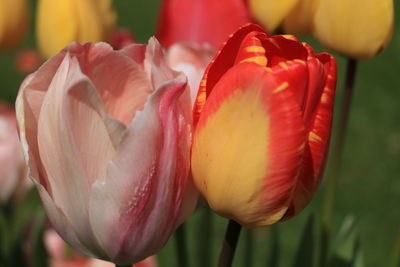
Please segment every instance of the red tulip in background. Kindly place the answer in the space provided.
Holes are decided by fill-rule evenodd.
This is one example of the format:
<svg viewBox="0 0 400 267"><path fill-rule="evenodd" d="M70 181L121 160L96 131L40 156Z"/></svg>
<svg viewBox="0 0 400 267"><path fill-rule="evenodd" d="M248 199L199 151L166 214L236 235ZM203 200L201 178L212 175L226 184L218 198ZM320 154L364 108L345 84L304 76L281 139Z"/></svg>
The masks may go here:
<svg viewBox="0 0 400 267"><path fill-rule="evenodd" d="M222 43L228 36L232 32L245 23L251 22L251 16L247 5L247 1L241 0L164 0L162 4L157 36L163 46L168 47L175 43L181 42L203 44L207 43L218 49Z"/></svg>
<svg viewBox="0 0 400 267"><path fill-rule="evenodd" d="M194 112L196 127L192 148L192 172L197 186L212 208L221 215L235 220L244 226L253 227L265 226L293 216L303 209L312 198L320 182L329 144L330 137L336 79L336 63L334 58L327 53L315 54L310 46L299 42L292 36L270 36L257 25L250 24L241 28L229 38L207 69L200 86Z"/></svg>

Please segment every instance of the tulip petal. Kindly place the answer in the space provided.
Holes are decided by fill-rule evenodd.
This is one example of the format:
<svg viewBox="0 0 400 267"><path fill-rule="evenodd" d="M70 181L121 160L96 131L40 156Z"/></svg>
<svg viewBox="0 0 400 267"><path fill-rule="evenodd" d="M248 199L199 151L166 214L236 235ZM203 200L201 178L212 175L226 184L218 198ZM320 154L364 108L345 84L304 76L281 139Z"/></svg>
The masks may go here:
<svg viewBox="0 0 400 267"><path fill-rule="evenodd" d="M127 125L129 125L137 110L142 110L148 96L152 91L151 85L148 81L147 75L135 61L121 53L113 50L111 46L105 43L99 43L94 45L86 44L82 46L78 44L73 44L67 47L72 56L76 56L84 74L91 80L98 91L106 108L107 113L112 117Z"/></svg>
<svg viewBox="0 0 400 267"><path fill-rule="evenodd" d="M312 115L308 115L310 123L307 127L308 143L305 148L305 154L302 167L299 176L292 202L284 218L287 219L293 216L299 212L310 202L316 191L320 183L328 151L331 133L334 99L336 84L336 63L334 58L327 54L320 54L316 56L323 67L324 78L321 86L314 83L314 86L319 86L322 90L316 102L312 111Z"/></svg>
<svg viewBox="0 0 400 267"><path fill-rule="evenodd" d="M163 85L166 81L170 80L175 79L181 74L173 70L169 65L163 51L161 46L155 37L149 39L145 56L144 65L146 72L150 74L148 78L150 79L152 84L153 88L158 88ZM178 99L184 107L188 107L186 103L190 103L190 90L184 90L182 96ZM191 108L187 108L184 110L185 114L183 115L187 118L191 117Z"/></svg>
<svg viewBox="0 0 400 267"><path fill-rule="evenodd" d="M164 84L154 93L150 97L143 111L139 112L130 126L122 142L121 147L116 156L108 166L108 173L105 181L99 181L93 185L90 203L90 214L91 224L101 245L108 254L109 258L130 261L138 261L160 248L174 229L182 203L182 195L187 185L189 166L189 154L190 118L188 121L181 109L178 99L186 87L186 81L181 75L180 78ZM190 101L185 103L190 109Z"/></svg>
<svg viewBox="0 0 400 267"><path fill-rule="evenodd" d="M115 149L107 128L107 120L103 105L97 92L88 78L81 72L76 58L72 58L67 54L54 77L43 102L38 123L38 138L39 155L48 178L51 196L56 204L72 222L72 227L85 243L88 248L97 246L88 222L87 206L89 190L94 181L104 179L106 174L106 163L115 155Z"/></svg>
<svg viewBox="0 0 400 267"><path fill-rule="evenodd" d="M35 180L47 188L47 176L43 168L39 155L37 141L37 124L43 100L47 89L51 82L53 77L62 61L65 56L65 53L59 53L45 63L34 73L26 77L20 88L16 102L16 108L17 118L20 130L20 136L21 142L24 152L25 159L29 167L29 177Z"/></svg>
<svg viewBox="0 0 400 267"><path fill-rule="evenodd" d="M283 216L289 204L288 202L295 186L297 171L302 158L305 136L301 110L291 90L287 90L288 82L277 78L263 67L253 63L243 63L230 68L215 86L206 102L195 132L192 151L192 170L195 181L199 189L205 196L211 207L220 214L233 219L248 227L253 227L272 224Z"/></svg>
<svg viewBox="0 0 400 267"><path fill-rule="evenodd" d="M89 256L94 256L90 251L80 240L78 236L71 225L71 223L59 207L57 207L53 200L45 188L40 184L35 182L36 187L39 193L41 199L43 203L47 215L52 223L53 227L62 238L68 243L75 248L83 252ZM104 255L104 252L100 251L97 251L98 255Z"/></svg>
<svg viewBox="0 0 400 267"><path fill-rule="evenodd" d="M131 44L126 46L121 49L120 48L120 52L134 60L134 61L142 67L143 67L144 59L145 59L146 45L144 44L138 44L134 43L136 44Z"/></svg>
<svg viewBox="0 0 400 267"><path fill-rule="evenodd" d="M253 31L257 31L266 34L264 30L259 26L255 24L246 24L238 29L235 34L231 34L227 40L223 43L220 49L215 56L207 68L204 75L199 88L193 111L193 119L194 125L196 125L203 107L207 98L211 91L211 90L225 72L231 67L235 64L236 58L231 55L236 55L240 48L242 39L248 34Z"/></svg>

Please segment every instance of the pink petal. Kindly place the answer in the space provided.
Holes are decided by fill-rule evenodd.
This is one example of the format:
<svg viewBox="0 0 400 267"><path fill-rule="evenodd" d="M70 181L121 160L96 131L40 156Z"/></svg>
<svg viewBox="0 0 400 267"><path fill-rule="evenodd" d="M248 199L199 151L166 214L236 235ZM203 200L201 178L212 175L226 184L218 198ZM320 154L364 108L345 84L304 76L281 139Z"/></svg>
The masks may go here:
<svg viewBox="0 0 400 267"><path fill-rule="evenodd" d="M136 262L160 249L165 243L176 226L177 220L182 203L183 195L187 184L189 168L190 122L184 116L182 109L181 102L177 101L187 85L182 76L175 80L165 84L151 96L143 111L136 116L126 135L116 156L109 165L108 176L105 181L99 181L93 186L92 197L90 201L90 214L91 224L99 241L112 260L116 258L130 262ZM190 106L188 101L185 106ZM189 205L194 206L195 202Z"/></svg>
<svg viewBox="0 0 400 267"><path fill-rule="evenodd" d="M114 51L111 46L105 43L99 43L94 45L86 44L82 46L75 44L71 45L67 48L71 55L77 57L83 73L92 81L100 96L106 108L107 113L112 117L127 125L131 122L137 110L142 110L148 96L153 90L151 85L148 80L147 76L139 64L126 55L128 53L134 57L133 52L127 49L123 50L124 52ZM137 46L134 50L141 50L141 46Z"/></svg>
<svg viewBox="0 0 400 267"><path fill-rule="evenodd" d="M49 187L54 202L71 221L71 226L80 238L85 241L87 247L97 246L96 241L90 228L87 211L88 193L91 186L96 180L105 179L107 162L115 155L115 147L109 135L109 130L106 125L107 119L104 111L104 107L92 83L81 72L76 58L71 58L68 53L54 77L43 102L38 123L38 139L39 155L48 178Z"/></svg>
<svg viewBox="0 0 400 267"><path fill-rule="evenodd" d="M62 61L65 56L65 52L61 52L47 61L34 73L26 77L20 88L16 102L16 110L18 122L20 130L20 136L25 158L29 167L29 177L41 183L47 189L47 177L43 169L38 150L37 139L37 124L43 100L47 89L51 82L53 77Z"/></svg>

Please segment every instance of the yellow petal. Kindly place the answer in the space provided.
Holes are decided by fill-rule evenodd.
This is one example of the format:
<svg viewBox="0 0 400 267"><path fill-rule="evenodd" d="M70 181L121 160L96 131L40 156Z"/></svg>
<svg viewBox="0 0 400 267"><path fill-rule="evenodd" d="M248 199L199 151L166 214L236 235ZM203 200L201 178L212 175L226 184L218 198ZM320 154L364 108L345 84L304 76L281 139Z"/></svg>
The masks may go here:
<svg viewBox="0 0 400 267"><path fill-rule="evenodd" d="M279 27L283 20L288 14L296 4L298 0L250 0L250 5L251 11L256 19L270 32L272 32L278 27Z"/></svg>
<svg viewBox="0 0 400 267"><path fill-rule="evenodd" d="M14 48L21 43L26 34L27 30L29 15L28 8L28 4L27 0L0 0L0 49L1 51L13 49Z"/></svg>
<svg viewBox="0 0 400 267"><path fill-rule="evenodd" d="M313 17L319 0L302 0L297 2L297 3L291 11L286 17L283 22L283 29L285 33L296 34L308 34L312 32L313 21Z"/></svg>
<svg viewBox="0 0 400 267"><path fill-rule="evenodd" d="M344 55L354 58L360 59L373 57L384 47L390 39L392 33L394 12L393 9L393 0L320 0L314 19L314 34L322 44L331 49Z"/></svg>
<svg viewBox="0 0 400 267"><path fill-rule="evenodd" d="M59 52L60 50L73 41L77 41L79 22L76 13L77 12L75 2L70 0L39 0L38 6L37 23L37 37L39 49L44 57L48 58Z"/></svg>
<svg viewBox="0 0 400 267"><path fill-rule="evenodd" d="M260 199L257 193L261 190L266 174L267 165L269 161L267 157L267 146L269 122L267 114L259 96L259 90L242 90L238 89L228 97L216 112L208 118L207 122L197 133L192 153L192 168L195 181L199 189L206 197L211 207L220 214L230 218L235 218L242 223L245 218L251 217L255 210L259 209Z"/></svg>

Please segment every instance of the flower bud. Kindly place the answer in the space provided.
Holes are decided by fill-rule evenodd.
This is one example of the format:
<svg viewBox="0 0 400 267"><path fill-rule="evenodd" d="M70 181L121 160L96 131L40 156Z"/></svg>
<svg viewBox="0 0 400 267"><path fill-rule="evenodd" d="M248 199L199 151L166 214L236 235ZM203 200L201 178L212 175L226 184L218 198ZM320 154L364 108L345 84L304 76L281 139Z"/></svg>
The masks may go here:
<svg viewBox="0 0 400 267"><path fill-rule="evenodd" d="M213 210L248 227L258 227L272 224L280 220L287 219L298 213L310 202L320 183L329 145L336 81L336 63L334 58L327 53L315 54L310 46L299 42L292 36L270 36L258 26L251 24L241 28L229 38L208 67L201 83L194 110L196 126L192 147L192 172L196 185Z"/></svg>
<svg viewBox="0 0 400 267"><path fill-rule="evenodd" d="M393 0L320 0L314 19L314 34L319 41L326 47L351 58L360 59L365 59L373 57L383 49L391 38L394 18L393 4Z"/></svg>
<svg viewBox="0 0 400 267"><path fill-rule="evenodd" d="M39 0L38 4L37 25L37 37L39 49L44 57L48 58L54 55L71 42L75 41L80 43L105 41L110 35L115 23L116 15L111 6L112 0Z"/></svg>

